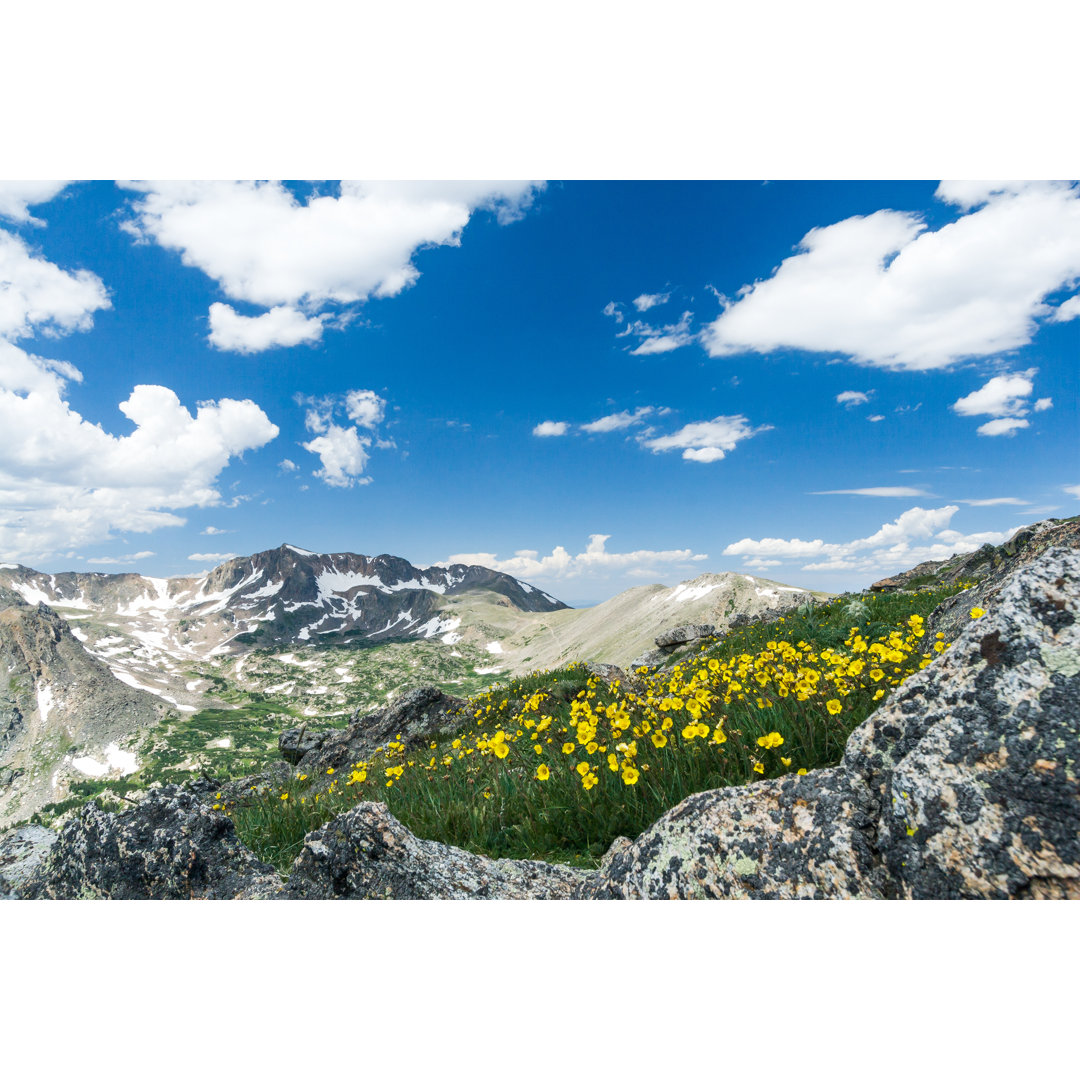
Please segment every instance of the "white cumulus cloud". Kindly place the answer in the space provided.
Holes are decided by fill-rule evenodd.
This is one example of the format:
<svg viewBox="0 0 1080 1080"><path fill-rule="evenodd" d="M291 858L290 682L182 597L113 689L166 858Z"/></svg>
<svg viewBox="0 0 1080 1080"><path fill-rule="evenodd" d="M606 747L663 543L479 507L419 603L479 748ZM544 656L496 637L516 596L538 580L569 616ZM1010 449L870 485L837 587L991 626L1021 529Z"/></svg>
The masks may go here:
<svg viewBox="0 0 1080 1080"><path fill-rule="evenodd" d="M945 367L964 358L992 356L1030 343L1041 319L1068 315L1047 305L1045 298L1080 279L1080 187L1063 181L1025 184L940 185L936 196L967 211L957 220L932 231L917 214L886 210L813 229L801 239L798 252L784 260L770 278L747 285L703 334L703 341L713 357L790 348L843 353L857 363L888 368L921 370Z"/></svg>
<svg viewBox="0 0 1080 1080"><path fill-rule="evenodd" d="M319 456L323 466L312 474L322 479L330 486L348 488L358 483L367 484L372 479L363 475L369 456L366 449L370 444L369 440L359 435L355 427L344 428L331 423L322 434L308 442L302 444L304 449Z"/></svg>
<svg viewBox="0 0 1080 1080"><path fill-rule="evenodd" d="M517 551L511 558L501 559L494 553L471 553L454 555L438 564L445 566L453 564L480 565L526 580L558 580L590 576L601 576L607 573L659 572L660 567L684 564L688 566L709 558L704 554L696 554L690 549L667 550L663 551L641 550L630 552L609 552L605 546L611 535L591 534L585 551L572 556L563 545L556 546L549 555L540 557L538 550L526 549Z"/></svg>
<svg viewBox="0 0 1080 1080"><path fill-rule="evenodd" d="M67 384L83 380L75 365L33 355L13 342L36 332L49 336L90 328L93 312L110 305L101 280L84 269L70 273L30 253L22 241L0 231L0 431L0 554L3 558L36 560L113 538L114 531L149 532L160 527L185 524L177 509L225 505L214 484L233 457L266 444L279 430L252 400L201 401L194 416L169 387L138 384L118 407L135 429L125 436L113 436L75 411L67 399Z"/></svg>
<svg viewBox="0 0 1080 1080"><path fill-rule="evenodd" d="M565 435L568 430L568 423L560 421L549 421L542 421L532 429L532 435L540 437L556 437Z"/></svg>
<svg viewBox="0 0 1080 1080"><path fill-rule="evenodd" d="M45 558L53 553L111 539L114 530L146 533L163 526L185 524L174 510L223 504L214 482L233 457L266 444L279 430L253 401L228 399L200 403L194 416L168 387L139 384L118 408L136 427L129 435L115 436L83 418L64 397L68 377L78 373L33 356L6 342L0 342L0 427L6 434L0 445L0 549L6 559Z"/></svg>
<svg viewBox="0 0 1080 1080"><path fill-rule="evenodd" d="M57 196L67 185L68 181L0 181L0 216L18 224L29 224L40 226L45 223L29 214L29 207L47 203Z"/></svg>
<svg viewBox="0 0 1080 1080"><path fill-rule="evenodd" d="M189 561L219 564L238 557L236 553L193 553L187 557Z"/></svg>
<svg viewBox="0 0 1080 1080"><path fill-rule="evenodd" d="M971 416L979 415L1002 416L1016 415L1025 412L1026 400L1033 391L1034 368L1025 372L991 378L983 387L957 400L951 407L958 415Z"/></svg>
<svg viewBox="0 0 1080 1080"><path fill-rule="evenodd" d="M1056 308L1051 316L1051 321L1056 322L1065 322L1080 317L1080 294L1067 299Z"/></svg>
<svg viewBox="0 0 1080 1080"><path fill-rule="evenodd" d="M320 458L321 468L312 473L331 487L347 488L370 483L372 478L365 474L373 436L361 433L361 428L373 433L385 416L386 401L372 390L354 389L343 394L312 398L297 397L298 403L308 405L304 425L317 437L300 445L306 450ZM296 467L288 458L278 465L284 471L293 471ZM337 423L334 418L343 414L352 422L352 426ZM394 447L393 441L375 440L378 448Z"/></svg>
<svg viewBox="0 0 1080 1080"><path fill-rule="evenodd" d="M683 449L683 458L690 461L709 462L720 460L740 442L764 431L771 430L771 425L752 426L745 416L717 416L711 420L689 423L672 434L641 439L641 445L655 453L678 449Z"/></svg>
<svg viewBox="0 0 1080 1080"><path fill-rule="evenodd" d="M625 410L621 412L602 417L592 422L581 425L581 430L594 434L605 433L618 430L622 430L641 423L644 417L649 415L655 410L650 406L644 406L636 409L632 413Z"/></svg>
<svg viewBox="0 0 1080 1080"><path fill-rule="evenodd" d="M1016 431L1029 428L1029 421L1025 419L1013 418L1000 418L985 423L977 428L977 434L981 436L1005 436L1012 437Z"/></svg>
<svg viewBox="0 0 1080 1080"><path fill-rule="evenodd" d="M462 230L477 210L492 210L502 224L521 218L541 185L531 182L375 182L341 182L337 195L312 194L304 202L279 182L229 181L128 183L137 194L126 227L133 235L179 253L185 265L196 267L215 280L228 297L278 311L274 321L252 325L219 309L216 318L221 329L210 338L220 347L249 351L316 339L316 315L328 305L353 305L373 297L393 297L416 282L420 275L411 258L420 247L460 244Z"/></svg>
<svg viewBox="0 0 1080 1080"><path fill-rule="evenodd" d="M849 407L867 403L869 400L869 395L863 392L855 391L844 391L837 395L835 400L839 404Z"/></svg>
<svg viewBox="0 0 1080 1080"><path fill-rule="evenodd" d="M215 302L209 308L210 333L207 339L211 345L221 350L249 354L261 352L273 347L289 347L301 344L312 344L321 340L323 328L323 317L307 317L293 307L286 305L276 306L260 315L252 317L237 313L231 305Z"/></svg>
<svg viewBox="0 0 1080 1080"><path fill-rule="evenodd" d="M349 390L345 395L345 408L347 417L362 428L374 429L384 420L386 403L378 394L370 390Z"/></svg>
<svg viewBox="0 0 1080 1080"><path fill-rule="evenodd" d="M634 306L638 312L644 312L655 306L661 305L669 301L671 293L666 293L646 294L642 294L633 300Z"/></svg>
<svg viewBox="0 0 1080 1080"><path fill-rule="evenodd" d="M743 557L746 565L760 565L761 559L798 560L803 571L853 571L876 575L909 567L923 561L944 559L955 553L974 550L986 543L1000 544L1017 530L965 534L948 526L959 509L955 504L936 509L911 508L869 536L841 542L827 542L821 539L812 540L768 538L758 540L747 538L728 545L722 554Z"/></svg>
<svg viewBox="0 0 1080 1080"><path fill-rule="evenodd" d="M98 276L83 268L71 273L32 253L24 240L0 229L0 336L13 341L40 333L50 336L90 328L94 312L111 306L104 284Z"/></svg>
<svg viewBox="0 0 1080 1080"><path fill-rule="evenodd" d="M1013 436L1018 431L1029 427L1029 421L1021 418L1027 415L1030 396L1034 388L1032 380L1037 369L1030 369L1024 372L998 376L991 379L981 388L959 399L951 407L957 414L966 416L987 415L998 418L982 424L976 432L982 436ZM1034 405L1034 411L1041 412L1052 407L1052 398L1039 398Z"/></svg>

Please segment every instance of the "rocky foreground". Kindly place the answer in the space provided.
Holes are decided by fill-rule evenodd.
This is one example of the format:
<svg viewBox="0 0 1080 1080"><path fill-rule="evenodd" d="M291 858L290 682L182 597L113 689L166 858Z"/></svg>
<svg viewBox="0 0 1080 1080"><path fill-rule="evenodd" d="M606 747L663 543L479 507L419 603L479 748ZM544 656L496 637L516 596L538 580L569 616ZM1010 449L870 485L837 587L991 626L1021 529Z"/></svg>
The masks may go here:
<svg viewBox="0 0 1080 1080"><path fill-rule="evenodd" d="M1019 562L979 590L988 615L968 622L950 649L906 682L850 736L842 762L837 767L690 796L634 840L618 839L595 872L525 860L492 860L412 835L379 803L363 803L308 835L285 883L240 843L230 820L196 792L169 786L153 792L128 812L112 815L88 806L57 835L33 826L10 833L0 842L0 892L15 898L392 898L1080 898L1080 624L1080 554L1071 546L1056 546Z"/></svg>

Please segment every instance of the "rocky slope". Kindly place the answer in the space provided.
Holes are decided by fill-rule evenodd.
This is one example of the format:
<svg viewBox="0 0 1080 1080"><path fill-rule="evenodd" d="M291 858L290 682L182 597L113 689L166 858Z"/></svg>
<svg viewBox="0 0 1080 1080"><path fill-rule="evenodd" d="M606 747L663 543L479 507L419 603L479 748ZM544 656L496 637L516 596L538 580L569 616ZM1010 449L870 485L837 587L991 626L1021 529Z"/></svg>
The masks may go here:
<svg viewBox="0 0 1080 1080"><path fill-rule="evenodd" d="M597 872L589 872L536 862L487 859L413 836L379 803L363 803L308 835L284 885L238 843L230 820L191 793L168 788L149 794L138 807L117 816L86 807L50 845L38 836L10 836L0 847L0 891L30 897L465 898L811 897L826 898L1080 898L1080 621L1080 551L1064 546L1047 549L1006 576L988 615L969 621L951 649L913 676L851 735L840 766L690 796L635 839L616 840Z"/></svg>
<svg viewBox="0 0 1080 1080"><path fill-rule="evenodd" d="M67 623L45 605L31 606L20 597L0 587L0 737L0 821L23 819L46 803L64 799L71 780L132 773L139 765L129 746L133 734L158 722L167 709L158 698L121 683L75 639Z"/></svg>

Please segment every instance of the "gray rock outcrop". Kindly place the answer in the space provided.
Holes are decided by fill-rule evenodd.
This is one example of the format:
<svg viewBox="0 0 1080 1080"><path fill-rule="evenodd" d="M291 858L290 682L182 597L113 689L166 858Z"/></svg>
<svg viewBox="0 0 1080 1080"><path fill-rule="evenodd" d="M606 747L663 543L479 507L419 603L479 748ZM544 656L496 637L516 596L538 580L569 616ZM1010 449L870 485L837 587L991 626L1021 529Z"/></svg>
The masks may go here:
<svg viewBox="0 0 1080 1080"><path fill-rule="evenodd" d="M655 638L655 645L662 650L670 650L701 638L706 638L714 636L716 632L715 624L698 624L673 627L663 632Z"/></svg>
<svg viewBox="0 0 1080 1080"><path fill-rule="evenodd" d="M598 662L588 662L583 665L587 671L609 685L618 682L623 686L634 681L632 675L628 676L627 672L617 665Z"/></svg>
<svg viewBox="0 0 1080 1080"><path fill-rule="evenodd" d="M281 882L273 868L257 859L237 838L233 824L225 815L210 808L192 794L171 785L149 793L138 806L117 815L88 806L66 824L44 858L15 889L17 897L27 899L223 899L266 897L278 889Z"/></svg>
<svg viewBox="0 0 1080 1080"><path fill-rule="evenodd" d="M588 875L587 871L531 860L490 859L447 845L417 838L390 813L384 803L370 802L360 804L307 836L280 896L287 899L540 899L566 898Z"/></svg>
<svg viewBox="0 0 1080 1080"><path fill-rule="evenodd" d="M945 898L1080 897L1080 683L1080 554L1062 547L1042 554L1008 582L987 615L969 624L951 649L910 679L850 736L842 763L834 768L691 796L663 816L575 893L580 897L619 898L648 897L863 897Z"/></svg>
<svg viewBox="0 0 1080 1080"><path fill-rule="evenodd" d="M929 616L925 627L931 638L941 631L950 642L971 623L971 609L978 607L989 610L996 606L1001 591L1016 575L1036 560L1051 545L1080 551L1080 518L1061 522L1052 520L1023 530L997 549L987 545L968 556L970 560L981 559L973 567L963 562L959 569L950 569L947 574L954 580L962 580L978 571L982 574L976 585L943 601Z"/></svg>
<svg viewBox="0 0 1080 1080"><path fill-rule="evenodd" d="M460 721L457 715L465 701L446 694L434 686L424 686L410 691L386 708L355 719L345 728L328 732L318 746L306 752L296 763L297 771L313 776L320 784L330 768L336 770L350 766L357 761L369 759L376 749L399 737L405 746L412 746L428 741L434 734L451 732ZM278 745L286 745L294 736L292 732L285 732Z"/></svg>

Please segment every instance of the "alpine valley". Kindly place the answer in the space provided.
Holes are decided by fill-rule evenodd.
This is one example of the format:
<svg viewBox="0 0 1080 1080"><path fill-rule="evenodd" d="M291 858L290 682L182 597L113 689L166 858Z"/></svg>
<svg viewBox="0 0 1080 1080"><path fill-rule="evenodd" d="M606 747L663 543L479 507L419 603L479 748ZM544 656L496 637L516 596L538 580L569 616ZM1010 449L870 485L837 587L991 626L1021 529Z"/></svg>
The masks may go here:
<svg viewBox="0 0 1080 1080"><path fill-rule="evenodd" d="M578 660L625 665L648 656L658 634L674 626L709 624L722 631L738 618L783 610L825 595L741 573L705 574L674 587L651 585L632 588L593 608L571 609L553 596L508 575L478 566L455 565L420 568L391 555L318 554L285 543L276 549L230 560L200 576L163 579L134 574L42 573L20 565L0 565L0 654L7 680L0 688L0 828L46 809L50 818L105 788L117 795L161 781L181 783L200 773L235 776L255 773L277 758L280 732L299 723L344 727L355 713L383 706L410 688L425 683L464 698L503 678Z"/></svg>

